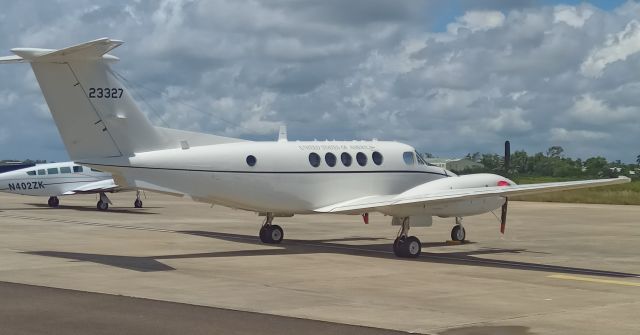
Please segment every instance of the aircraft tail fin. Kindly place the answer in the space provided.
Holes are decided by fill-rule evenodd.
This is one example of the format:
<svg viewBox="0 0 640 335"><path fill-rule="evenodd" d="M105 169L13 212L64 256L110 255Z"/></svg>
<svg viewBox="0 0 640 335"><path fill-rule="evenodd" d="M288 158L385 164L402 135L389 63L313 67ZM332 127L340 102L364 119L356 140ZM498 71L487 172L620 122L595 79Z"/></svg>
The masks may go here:
<svg viewBox="0 0 640 335"><path fill-rule="evenodd" d="M101 38L96 40L57 50L29 48L15 48L11 50L16 56L0 57L0 63L27 62L31 65L67 150L72 160L109 157L132 156L136 153L165 149L179 148L185 143L184 132L171 131L153 126L144 114L140 111L124 85L110 68L109 64L120 59L107 53L122 44L122 41ZM197 140L200 145L240 141L235 139L201 133Z"/></svg>

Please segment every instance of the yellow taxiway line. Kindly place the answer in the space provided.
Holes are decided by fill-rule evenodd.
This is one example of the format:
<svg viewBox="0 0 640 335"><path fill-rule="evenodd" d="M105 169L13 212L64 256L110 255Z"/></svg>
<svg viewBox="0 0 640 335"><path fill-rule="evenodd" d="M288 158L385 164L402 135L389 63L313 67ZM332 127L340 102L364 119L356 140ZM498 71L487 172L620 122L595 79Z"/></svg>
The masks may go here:
<svg viewBox="0 0 640 335"><path fill-rule="evenodd" d="M549 275L548 278L560 279L580 281L590 282L597 283L611 284L629 286L635 286L640 287L640 282L634 282L614 280L605 279L601 279L588 277L576 276L557 274L553 275Z"/></svg>

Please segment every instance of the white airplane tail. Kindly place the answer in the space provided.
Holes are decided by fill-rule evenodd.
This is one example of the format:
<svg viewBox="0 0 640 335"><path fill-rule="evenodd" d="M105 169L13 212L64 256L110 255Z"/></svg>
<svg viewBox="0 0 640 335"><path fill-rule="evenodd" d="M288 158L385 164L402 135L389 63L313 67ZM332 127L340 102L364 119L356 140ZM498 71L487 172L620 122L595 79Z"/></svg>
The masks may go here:
<svg viewBox="0 0 640 335"><path fill-rule="evenodd" d="M121 81L115 76L108 64L120 59L107 53L124 42L103 38L59 50L24 48L11 49L15 56L0 57L0 63L29 62L32 67L67 150L72 160L109 157L131 156L137 153L165 149L242 141L237 139L157 127L154 127L138 108Z"/></svg>

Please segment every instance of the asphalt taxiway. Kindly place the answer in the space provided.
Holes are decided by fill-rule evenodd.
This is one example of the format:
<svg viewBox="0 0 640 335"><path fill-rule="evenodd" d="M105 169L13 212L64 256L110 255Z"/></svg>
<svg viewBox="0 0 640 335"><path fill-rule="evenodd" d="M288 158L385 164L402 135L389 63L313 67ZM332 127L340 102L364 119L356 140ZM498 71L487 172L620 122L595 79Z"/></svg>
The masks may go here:
<svg viewBox="0 0 640 335"><path fill-rule="evenodd" d="M470 243L459 245L446 244L453 219L436 219L432 228L412 228L411 232L423 241L423 255L417 260L396 259L390 247L396 232L388 217L373 214L366 226L358 216L322 215L275 218L285 230L285 242L276 246L260 244L256 234L262 219L253 214L151 193L143 209L133 209L131 192L110 196L115 204L106 212L96 212L94 196L61 197L61 208L49 209L44 198L0 194L0 283L0 333L39 333L41 329L58 330L62 333L85 333L88 328L100 333L172 333L176 331L235 334L264 333L301 333L386 333L392 330L431 334L558 334L583 333L634 334L640 327L640 256L640 206L618 206L511 202L506 236L500 236L498 220L491 214L465 218L464 223Z"/></svg>

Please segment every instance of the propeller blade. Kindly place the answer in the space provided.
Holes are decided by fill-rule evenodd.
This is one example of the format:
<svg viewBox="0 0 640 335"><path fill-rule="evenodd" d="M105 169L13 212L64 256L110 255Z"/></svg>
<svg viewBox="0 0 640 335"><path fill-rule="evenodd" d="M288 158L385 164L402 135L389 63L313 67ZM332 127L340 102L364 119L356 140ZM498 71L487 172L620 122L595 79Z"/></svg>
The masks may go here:
<svg viewBox="0 0 640 335"><path fill-rule="evenodd" d="M510 167L510 157L511 153L510 148L510 143L509 141L505 141L504 148L504 168L505 172L508 172Z"/></svg>
<svg viewBox="0 0 640 335"><path fill-rule="evenodd" d="M502 235L503 234L505 233L507 214L508 202L508 198L505 198L505 202L502 206L501 221L500 231Z"/></svg>

